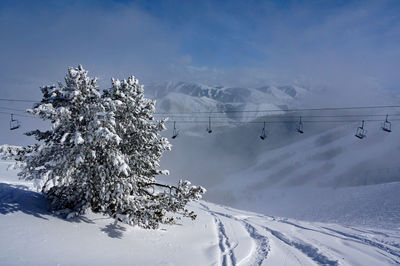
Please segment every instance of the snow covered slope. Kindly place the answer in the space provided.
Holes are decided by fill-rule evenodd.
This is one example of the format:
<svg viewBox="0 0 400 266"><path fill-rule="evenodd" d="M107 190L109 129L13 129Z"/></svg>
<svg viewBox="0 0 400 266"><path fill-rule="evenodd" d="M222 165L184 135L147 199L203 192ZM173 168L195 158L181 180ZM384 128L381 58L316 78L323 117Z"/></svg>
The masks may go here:
<svg viewBox="0 0 400 266"><path fill-rule="evenodd" d="M400 225L400 199L397 195L400 187L400 143L398 139L400 128L397 121L393 121L393 132L387 133L380 129L380 122L366 122L367 138L360 140L355 138L354 134L362 119L383 119L387 113L394 115L388 119L397 119L400 114L397 109L382 110L378 109L367 110L333 110L301 112L283 112L288 108L304 107L304 103L314 98L315 91L297 86L268 86L257 88L245 88L211 87L193 83L177 82L151 86L149 90L158 101L159 112L188 112L258 110L281 109L281 114L251 113L240 113L236 112L223 114L212 113L213 121L224 121L228 118L233 120L257 122L267 121L268 138L264 141L259 140L262 124L213 124L213 134L205 133L209 114L205 113L181 117L170 116L170 120L188 120L197 123L188 123L192 128L184 127L188 124L177 122L177 127L181 129L179 137L171 140L174 149L163 157L162 166L171 171L171 178L175 181L187 177L195 183L207 187L208 193L204 196L207 200L237 208L288 217L313 221L332 222L350 225L362 225L397 229ZM295 129L296 123L274 123L274 121L287 120L297 121L300 115L306 116L304 126L305 134L298 134ZM346 123L323 123L326 120L347 120L357 121ZM172 124L169 124L170 129L166 134L167 138L172 136ZM322 123L308 123L307 120L322 120ZM373 114L373 117L362 117L367 114Z"/></svg>
<svg viewBox="0 0 400 266"><path fill-rule="evenodd" d="M73 220L65 220L55 216L47 211L47 204L42 195L32 190L32 184L17 180L15 170L7 171L8 162L1 161L0 166L0 265L7 265L190 265L348 265L394 265L400 263L400 232L396 230L373 229L354 227L346 227L333 224L313 223L263 215L234 209L201 201L190 205L199 214L196 221L183 220L181 225L163 226L158 230L146 230L117 223L107 217L91 213Z"/></svg>
<svg viewBox="0 0 400 266"><path fill-rule="evenodd" d="M316 221L335 222L346 224L366 225L375 227L400 228L400 198L398 194L400 187L400 144L398 140L399 125L393 124L393 133L387 133L379 129L379 124L370 123L367 139L360 140L354 137L356 125L342 126L313 135L283 147L266 151L259 156L254 164L246 169L227 177L220 186L229 191L235 191L238 198L235 202L234 206L264 213L269 213Z"/></svg>
<svg viewBox="0 0 400 266"><path fill-rule="evenodd" d="M393 122L391 133L381 131L379 122L367 122L368 135L364 140L357 139L354 135L359 122L342 124L322 123L304 123L305 134L298 134L295 130L295 124L268 124L269 137L263 142L259 137L262 125L252 124L230 128L217 127L212 134L207 134L203 128L199 132L199 136L193 137L184 132L177 138L171 141L174 147L163 159L162 166L171 170L171 178L189 178L195 183L207 187L208 193L204 196L210 201L238 208L269 214L306 220L399 229L400 223L400 198L398 194L400 187L400 142L398 141L400 126L397 122Z"/></svg>

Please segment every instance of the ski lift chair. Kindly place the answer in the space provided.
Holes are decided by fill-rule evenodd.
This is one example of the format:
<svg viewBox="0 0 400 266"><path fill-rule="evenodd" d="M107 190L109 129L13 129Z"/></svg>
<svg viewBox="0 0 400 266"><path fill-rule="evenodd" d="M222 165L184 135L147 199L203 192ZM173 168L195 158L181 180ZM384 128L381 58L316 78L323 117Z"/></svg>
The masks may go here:
<svg viewBox="0 0 400 266"><path fill-rule="evenodd" d="M355 136L360 139L362 139L366 137L367 132L368 131L364 129L364 121L363 119L361 126L357 128Z"/></svg>
<svg viewBox="0 0 400 266"><path fill-rule="evenodd" d="M264 122L264 124L260 137L262 140L265 140L266 136L267 138L266 126L266 122Z"/></svg>
<svg viewBox="0 0 400 266"><path fill-rule="evenodd" d="M299 121L299 122L296 129L297 131L298 132L302 134L304 133L302 120L301 115Z"/></svg>
<svg viewBox="0 0 400 266"><path fill-rule="evenodd" d="M175 139L179 134L179 130L176 129L176 121L174 121L174 125L172 139Z"/></svg>
<svg viewBox="0 0 400 266"><path fill-rule="evenodd" d="M19 128L20 126L20 122L16 119L13 118L13 114L11 114L10 126L10 130L14 130Z"/></svg>
<svg viewBox="0 0 400 266"><path fill-rule="evenodd" d="M206 130L209 134L212 133L211 122L211 117L209 117L209 122L208 126Z"/></svg>
<svg viewBox="0 0 400 266"><path fill-rule="evenodd" d="M388 115L386 115L386 119L382 124L381 129L386 132L391 132L391 122L388 121Z"/></svg>

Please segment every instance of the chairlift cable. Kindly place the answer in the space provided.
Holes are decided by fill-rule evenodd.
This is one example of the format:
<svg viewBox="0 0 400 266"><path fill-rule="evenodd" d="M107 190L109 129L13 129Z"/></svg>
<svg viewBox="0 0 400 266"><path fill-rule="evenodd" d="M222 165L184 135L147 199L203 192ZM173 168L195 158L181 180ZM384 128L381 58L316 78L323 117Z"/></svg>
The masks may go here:
<svg viewBox="0 0 400 266"><path fill-rule="evenodd" d="M4 107L0 106L0 109L3 109L15 111L26 112L26 108L25 110L23 109L19 109L7 107Z"/></svg>
<svg viewBox="0 0 400 266"><path fill-rule="evenodd" d="M321 117L334 118L355 117L384 117L387 115L385 114L359 114L355 115L356 114L352 115L302 115L302 117L310 118ZM232 118L233 117L216 116L212 116L212 118L228 119L241 118L260 118L263 116L239 116ZM189 114L185 115L174 115L168 116L175 118L175 117L186 118L207 118L210 116L193 116L192 114ZM283 115L276 115L270 117L277 118L293 118L293 116ZM400 113L396 114L389 114L389 116L400 116ZM161 116L163 115L157 114L154 115L157 116Z"/></svg>
<svg viewBox="0 0 400 266"><path fill-rule="evenodd" d="M400 108L400 105L379 105L375 106L361 106L339 107L333 107L311 108L284 109L280 109L260 110L238 110L216 111L202 111L182 112L176 113L178 112L157 112L154 114L160 115L164 114L168 115L179 114L201 114L223 113L221 114L228 113L258 113L281 112L290 112L313 111L325 111L346 110L369 109L377 109L396 108ZM18 102L22 102L37 103L41 101L23 99L1 98L0 97L0 101Z"/></svg>
<svg viewBox="0 0 400 266"><path fill-rule="evenodd" d="M24 99L16 99L4 98L0 98L0 101L4 101L15 102L23 102L36 103L41 101L28 100Z"/></svg>
<svg viewBox="0 0 400 266"><path fill-rule="evenodd" d="M282 109L260 110L244 110L240 111L240 110L217 111L207 111L185 112L181 112L177 113L171 112L156 112L155 114L159 115L166 114L164 115L185 114L197 114L197 113L201 114L222 113L222 114L229 113L257 113L280 112L290 112L313 111L323 111L346 110L369 109L377 109L396 108L400 108L400 105L384 105L380 106L363 106L341 107L333 107L319 108L287 109Z"/></svg>
<svg viewBox="0 0 400 266"><path fill-rule="evenodd" d="M328 108L316 108L281 110L250 111L230 111L228 112L267 112L280 111L287 112L291 111L296 112L294 111L329 110L344 110L367 109L392 108L396 108L400 107L400 106L396 105L387 105L385 106L366 106L350 107ZM209 120L174 120L175 122L180 123L206 123L211 124L211 119L213 119L213 123L218 124L261 124L265 121L237 121L227 120L227 117L222 117L208 116ZM366 115L357 114L353 115L349 114L344 115L308 115L302 116L302 118L324 118L322 117L330 118L361 117L384 117L387 115L371 114L364 114ZM358 122L361 120L302 120L303 123L353 123ZM269 120L268 123L296 123L299 121L293 120ZM33 102L38 102L36 101L13 99L6 99L0 98L0 101L5 100L10 101ZM21 114L12 113L16 116L30 118L37 118L34 116L32 116ZM382 120L376 119L364 119L364 121L369 122L382 122ZM16 111L25 111L25 110L6 107L0 107L2 109L6 109ZM288 116L279 116L279 115L272 118L273 119L292 118L294 117ZM194 112L188 113L183 112L175 114L182 114L211 113L209 112ZM11 113L9 112L0 111L0 114L11 115ZM400 114L386 114L391 117L400 116ZM392 119L389 121L400 121L400 119ZM229 111L224 112L210 112L213 113L226 113ZM156 113L153 115L160 115L164 113ZM219 120L214 119L225 119L225 121ZM254 119L261 118L254 116ZM194 118L203 118L199 116ZM186 118L183 115L182 118ZM168 120L167 123L171 123Z"/></svg>
<svg viewBox="0 0 400 266"><path fill-rule="evenodd" d="M375 117L396 116L400 116L399 112L396 114L354 114L332 115L302 115L303 118L312 118L321 117L334 118L355 117ZM187 114L181 113L183 114L175 115L171 115L171 118L180 117L180 118L184 118L188 117L193 118L193 115L188 113ZM3 109L15 111L26 112L26 109L21 109L6 107L0 106L0 109ZM261 117L259 116L240 116L237 118L249 118L247 119L253 118L255 119ZM276 115L275 118L292 118L292 116L284 115ZM221 118L234 119L231 117L224 117L212 116L212 118ZM197 116L194 118L209 118L209 116ZM163 116L159 113L156 113L153 115L158 116Z"/></svg>
<svg viewBox="0 0 400 266"><path fill-rule="evenodd" d="M359 124L360 120L302 120L302 123L354 123L358 122ZM262 124L265 122L261 121L213 121L213 123L218 124ZM178 121L180 120L173 120L179 123L204 123L208 124L209 122L208 120L194 121L184 120ZM298 120L282 120L278 121L268 121L268 123L297 123L300 121ZM382 120L374 119L364 119L365 122L382 122ZM390 121L400 121L400 119L393 119ZM166 123L174 123L171 121L166 121Z"/></svg>
<svg viewBox="0 0 400 266"><path fill-rule="evenodd" d="M35 118L34 116L30 116L26 115L18 114L13 113L5 112L0 111L0 114L8 115L8 116L12 114L15 116L24 117L31 118Z"/></svg>
<svg viewBox="0 0 400 266"><path fill-rule="evenodd" d="M303 123L351 123L360 122L360 120L302 120ZM213 123L218 124L262 124L265 122L263 121L233 121L225 120L227 121L217 120L213 120ZM166 123L174 123L172 122L181 123L190 123L194 124L199 123L203 123L210 124L210 120L176 120L172 121L166 121ZM298 123L298 120L269 120L268 123ZM21 114L17 114L13 113L14 115L15 116L30 118L37 118L34 116L30 116ZM382 122L382 120L378 119L364 119L365 122ZM9 115L13 114L9 112L6 112L0 111L0 114ZM392 119L389 121L400 121L400 119Z"/></svg>

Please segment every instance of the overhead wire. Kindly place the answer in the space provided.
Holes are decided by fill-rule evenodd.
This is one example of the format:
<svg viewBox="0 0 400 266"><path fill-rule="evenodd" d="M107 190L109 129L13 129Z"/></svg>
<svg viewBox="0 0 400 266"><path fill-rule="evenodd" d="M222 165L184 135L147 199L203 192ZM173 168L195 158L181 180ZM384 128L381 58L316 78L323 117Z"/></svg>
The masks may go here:
<svg viewBox="0 0 400 266"><path fill-rule="evenodd" d="M355 114L333 115L303 115L301 116L306 118L325 117L334 118L353 117L383 117L387 115L391 117L396 116L400 116L400 113L392 113L390 114ZM243 115L237 116L232 116L232 115L228 117L222 116L214 116L213 114L212 118L226 118L230 119L235 118L258 118L261 116L247 116ZM193 118L192 114L187 114L181 113L183 114L175 115L169 115L174 118L176 117L183 118ZM20 109L1 106L0 105L0 109L4 109L13 111L26 112L26 109ZM283 118L292 118L293 116L284 115L278 114L279 115L274 115L274 117ZM196 116L194 118L207 118L210 116ZM155 113L154 116L163 116L163 115L159 113Z"/></svg>
<svg viewBox="0 0 400 266"><path fill-rule="evenodd" d="M4 107L0 106L0 109L12 110L13 111L26 112L26 109L18 109L14 108Z"/></svg>
<svg viewBox="0 0 400 266"><path fill-rule="evenodd" d="M0 111L0 114L11 115L17 116L21 117L34 118L34 116L31 116L19 114L12 113Z"/></svg>
<svg viewBox="0 0 400 266"><path fill-rule="evenodd" d="M0 101L4 101L15 102L23 102L36 103L41 101L30 100L22 99L16 99L4 98L0 98Z"/></svg>
<svg viewBox="0 0 400 266"><path fill-rule="evenodd" d="M283 109L279 109L257 110L236 110L214 111L200 111L178 112L156 112L155 114L160 115L167 114L165 115L184 114L202 114L223 113L221 114L230 113L258 113L281 112L291 112L314 111L327 111L344 110L367 109L375 109L396 108L400 108L400 105L378 105L374 106L361 106L339 107L332 107L310 108L305 108ZM1 98L0 97L0 101L20 102L24 102L37 103L41 101L23 99Z"/></svg>
<svg viewBox="0 0 400 266"><path fill-rule="evenodd" d="M304 119L304 117L309 118L319 118L323 117L332 118L356 117L384 117L387 115L390 117L396 116L400 116L400 112L395 114L366 114L346 115L301 115ZM209 118L207 117L216 118L226 119L241 118L263 118L263 116L234 116L236 117L228 116L230 117L222 116L198 116L178 115L172 115L168 117L177 118ZM277 118L290 118L297 117L294 115L272 115L268 117ZM157 116L162 116L160 115L154 115Z"/></svg>
<svg viewBox="0 0 400 266"><path fill-rule="evenodd" d="M298 120L283 120L279 121L212 121L213 124L262 124L265 122L266 124L275 123L297 123L300 121ZM360 122L360 120L302 120L303 123L356 123ZM172 122L181 123L207 123L208 125L209 121L208 120L198 121L189 121L169 120L165 122L168 123L174 123ZM365 122L381 122L384 120L372 119L364 119ZM400 119L392 119L389 121L400 121Z"/></svg>
<svg viewBox="0 0 400 266"><path fill-rule="evenodd" d="M298 120L276 120L244 121L234 121L224 120L226 121L218 120L212 120L213 125L214 124L261 124L265 123L269 124L278 123L298 123ZM360 122L360 120L302 120L304 124L305 123L351 123ZM165 122L168 123L207 123L207 124L211 121L207 120L169 120ZM10 115L12 114L16 116L31 118L35 118L34 116L24 115L6 112L0 111L0 114ZM365 122L382 122L382 119L364 119ZM400 121L400 119L392 119L389 121ZM384 116L386 115L381 115Z"/></svg>
<svg viewBox="0 0 400 266"><path fill-rule="evenodd" d="M177 114L204 114L223 113L221 114L230 113L257 113L280 112L290 112L313 111L327 111L344 110L367 109L379 109L396 108L400 108L400 105L383 105L379 106L363 106L341 107L337 107L315 108L309 108L287 109L281 109L259 110L235 110L217 111L213 111L179 112L156 112L155 114L161 115L162 114L172 115Z"/></svg>
<svg viewBox="0 0 400 266"><path fill-rule="evenodd" d="M333 111L358 110L387 109L400 108L400 105L379 105L375 106L360 106L338 107L307 108L287 109L253 110L236 110L214 111L202 111L180 112L155 112L154 117L166 116L170 116L170 120L166 123L176 122L174 123L210 123L210 119L213 124L258 124L266 122L267 124L276 123L298 123L298 120L294 120L297 114L294 113L324 111ZM317 115L309 114L301 115L304 123L349 123L358 122L361 120L349 119L344 118L364 118L363 120L367 122L381 122L383 119L371 119L374 117L384 117L387 115L390 117L396 117L400 116L400 113L380 114L370 114L372 113L362 114L327 114ZM0 101L37 103L38 101L23 99L0 98ZM34 118L34 116L8 112L0 111L0 114L11 115L22 117ZM26 112L26 110L2 106L0 106L0 109L21 112ZM343 118L338 120L312 120L312 118ZM286 114L271 115L267 117L262 117L275 112L282 112ZM238 121L233 119L253 119L250 121ZM238 115L241 114L245 114L247 113L257 113L257 115ZM391 121L400 121L400 119L392 118ZM234 114L229 116L219 116L217 115ZM294 115L287 115L291 112ZM204 119L207 118L207 120L197 120L200 119ZM205 114L210 114L207 116L203 115ZM189 118L192 120L184 120Z"/></svg>

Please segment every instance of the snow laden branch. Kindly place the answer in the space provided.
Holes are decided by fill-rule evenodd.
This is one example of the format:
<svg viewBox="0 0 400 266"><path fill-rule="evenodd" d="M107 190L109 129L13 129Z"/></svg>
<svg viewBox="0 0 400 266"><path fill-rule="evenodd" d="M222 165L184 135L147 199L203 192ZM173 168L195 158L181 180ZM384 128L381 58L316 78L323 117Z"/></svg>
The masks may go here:
<svg viewBox="0 0 400 266"><path fill-rule="evenodd" d="M154 199L163 199L164 201L168 201L169 205L173 208L174 212L180 212L184 216L188 216L195 220L196 216L193 212L189 212L185 207L188 202L193 199L200 199L205 192L204 188L200 186L191 186L191 183L186 180L184 181L180 180L178 186L167 185L158 183L152 183L142 184L144 183L139 184L140 188L140 191L146 194ZM151 193L149 190L150 187Z"/></svg>
<svg viewBox="0 0 400 266"><path fill-rule="evenodd" d="M159 170L159 161L164 151L170 150L171 146L166 138L161 137L160 132L165 130L165 120L154 121L155 101L144 98L143 87L134 76L122 81L112 78L112 87L100 93L96 80L89 77L82 66L68 69L64 84L60 83L56 86L46 86L42 88L43 97L41 102L35 105L28 112L50 122L52 127L45 131L36 130L26 133L39 141L36 145L12 150L10 156L22 163L21 178L29 180L40 180L41 188L51 203L55 211L65 214L69 217L82 214L89 210L106 214L126 223L139 225L145 228L156 228L163 223L174 223L183 216L194 219L196 215L185 208L190 200L199 200L206 189L198 186L191 186L190 181L181 181L175 186L160 184L156 179L157 175L168 174L167 170Z"/></svg>
<svg viewBox="0 0 400 266"><path fill-rule="evenodd" d="M15 160L20 157L23 153L23 148L19 146L7 145L0 145L0 158L4 160Z"/></svg>

